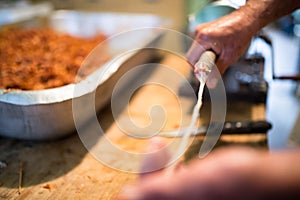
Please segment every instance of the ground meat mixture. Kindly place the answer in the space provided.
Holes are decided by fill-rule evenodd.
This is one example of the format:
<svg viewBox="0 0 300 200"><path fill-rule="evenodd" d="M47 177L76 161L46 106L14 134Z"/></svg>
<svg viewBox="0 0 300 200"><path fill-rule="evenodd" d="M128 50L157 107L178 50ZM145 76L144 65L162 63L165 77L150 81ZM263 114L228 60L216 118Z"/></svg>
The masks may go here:
<svg viewBox="0 0 300 200"><path fill-rule="evenodd" d="M7 89L35 90L52 88L62 86L68 84L73 83L78 79L77 72L86 57L98 44L106 39L106 36L100 34L94 38L90 39L77 38L66 34L58 33L50 29L4 29L0 31L0 88ZM106 50L102 49L100 53L98 47L96 52L100 54L94 62L98 65L90 66L89 69L80 70L79 78L83 78L108 60L109 56Z"/></svg>

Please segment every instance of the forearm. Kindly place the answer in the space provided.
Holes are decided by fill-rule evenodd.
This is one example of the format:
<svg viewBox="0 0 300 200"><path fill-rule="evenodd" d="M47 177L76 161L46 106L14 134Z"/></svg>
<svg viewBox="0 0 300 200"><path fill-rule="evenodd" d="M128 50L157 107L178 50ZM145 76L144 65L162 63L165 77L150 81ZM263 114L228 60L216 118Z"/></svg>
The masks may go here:
<svg viewBox="0 0 300 200"><path fill-rule="evenodd" d="M300 8L300 1L298 0L285 0L287 1L281 0L248 0L246 4L239 9L236 14L243 16L247 21L248 25L252 26L253 30L253 31L257 32L258 31L265 26L274 21L284 16L293 12L294 11L298 8Z"/></svg>

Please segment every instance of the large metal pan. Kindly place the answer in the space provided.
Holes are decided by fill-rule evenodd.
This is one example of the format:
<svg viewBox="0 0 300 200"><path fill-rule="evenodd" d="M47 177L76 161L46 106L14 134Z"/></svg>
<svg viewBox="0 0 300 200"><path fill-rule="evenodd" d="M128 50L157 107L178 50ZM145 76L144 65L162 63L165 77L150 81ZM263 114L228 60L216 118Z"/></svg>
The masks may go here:
<svg viewBox="0 0 300 200"><path fill-rule="evenodd" d="M163 32L163 29L158 29L154 31L146 31L147 34L138 34L137 38L135 34L129 34L125 41L112 40L109 47L112 54L112 59L119 54L133 47L138 47L137 50L132 52L115 62L112 69L110 68L109 73L106 73L106 78L100 81L96 88L78 93L74 94L74 88L80 84L86 84L86 81L82 81L76 84L71 84L60 87L50 89L31 91L20 91L22 90L9 91L0 88L0 135L10 137L21 139L40 140L47 140L60 138L74 132L75 128L72 112L72 99L82 101L82 107L76 108L79 113L82 109L83 117L83 121L88 120L89 116L85 112L84 103L89 95L95 94L95 109L98 110L109 102L114 85L122 75L131 68L147 61L152 55L153 51L142 51L143 45L156 44ZM168 20L152 15L105 13L88 13L76 11L59 10L52 13L49 17L50 27L58 31L62 31L76 36L85 37L89 37L99 32L109 35L119 34L120 32L145 27L158 27L167 26ZM93 79L100 71L107 70L110 61L88 76L86 80ZM138 46L133 45L138 44Z"/></svg>

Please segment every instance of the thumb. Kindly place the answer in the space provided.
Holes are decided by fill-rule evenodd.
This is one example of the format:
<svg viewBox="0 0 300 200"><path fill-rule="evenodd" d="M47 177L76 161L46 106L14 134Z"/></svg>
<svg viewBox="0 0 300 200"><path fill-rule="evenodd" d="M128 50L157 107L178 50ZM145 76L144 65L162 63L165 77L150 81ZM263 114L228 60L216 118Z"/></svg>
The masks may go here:
<svg viewBox="0 0 300 200"><path fill-rule="evenodd" d="M213 68L211 72L208 77L206 84L209 89L214 89L217 85L221 76L217 68Z"/></svg>

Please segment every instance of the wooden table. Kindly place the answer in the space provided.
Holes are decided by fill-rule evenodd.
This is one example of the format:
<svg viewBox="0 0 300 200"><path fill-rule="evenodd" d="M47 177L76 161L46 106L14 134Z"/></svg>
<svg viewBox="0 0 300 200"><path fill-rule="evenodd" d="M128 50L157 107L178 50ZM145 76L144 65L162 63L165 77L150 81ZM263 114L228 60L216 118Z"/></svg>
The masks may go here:
<svg viewBox="0 0 300 200"><path fill-rule="evenodd" d="M103 147L100 152L107 156L109 164L104 164L96 159L92 154L87 151L77 134L74 134L66 138L54 141L44 142L21 141L12 139L0 138L0 199L115 199L122 187L126 184L133 183L138 176L134 173L130 173L130 171L135 171L139 164L138 162L132 162L129 157L114 155ZM182 108L178 108L178 100L175 94L156 84L152 85L150 84L137 91L131 100L129 106L124 109L124 112L119 114L119 119L128 117L127 108L129 109L130 116L135 123L146 126L151 120L147 113L151 106L158 104L163 106L168 117L163 128L165 130L177 128L181 124L188 124L190 117L190 111L195 102L187 99L182 101L187 105ZM148 139L134 139L129 137L120 130L112 116L110 106L108 106L99 113L99 121L105 132L105 138L110 140L114 144L125 151L143 153L147 145ZM266 134L256 134L254 135L225 135L220 138L220 144L248 144L260 147L266 148ZM190 69L184 61L179 57L174 55L167 55L160 63L171 68L184 77L189 77ZM171 75L161 71L161 67L158 67L149 78L150 81L160 81L174 88L178 88L181 84L180 80L174 79ZM252 105L246 113L252 119L265 119L265 109L264 105ZM197 150L204 137L198 137L192 141L191 149ZM111 168L110 163L114 166L118 166L118 161L121 166L126 168L126 172ZM95 141L95 146L100 145L104 137L99 137L99 141ZM189 157L193 157L193 153L189 153ZM174 141L170 138L165 140ZM238 112L238 116L242 114Z"/></svg>

